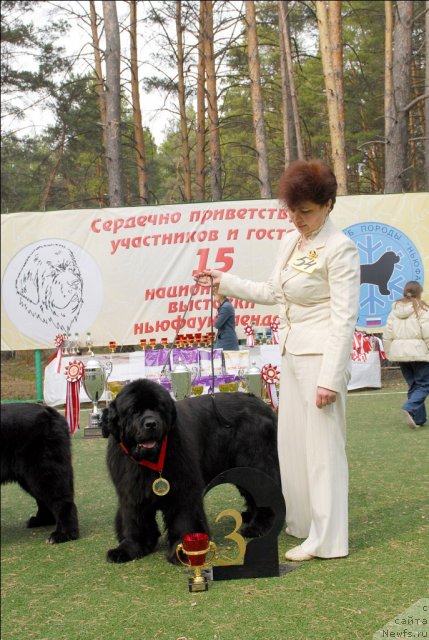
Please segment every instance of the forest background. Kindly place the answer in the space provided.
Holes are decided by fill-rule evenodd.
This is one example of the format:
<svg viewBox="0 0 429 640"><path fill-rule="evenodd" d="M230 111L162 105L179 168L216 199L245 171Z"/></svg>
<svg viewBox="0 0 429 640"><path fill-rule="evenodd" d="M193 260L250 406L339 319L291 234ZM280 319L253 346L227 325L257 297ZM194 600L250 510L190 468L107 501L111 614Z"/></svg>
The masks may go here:
<svg viewBox="0 0 429 640"><path fill-rule="evenodd" d="M338 179L340 195L420 191L429 190L429 76L425 61L429 55L429 0L376 1L227 1L223 0L103 1L2 1L1 25L2 137L1 174L1 213L273 197L283 168L294 158L324 157L332 165ZM160 101L166 129L144 120ZM27 124L32 121L49 122L40 129Z"/></svg>

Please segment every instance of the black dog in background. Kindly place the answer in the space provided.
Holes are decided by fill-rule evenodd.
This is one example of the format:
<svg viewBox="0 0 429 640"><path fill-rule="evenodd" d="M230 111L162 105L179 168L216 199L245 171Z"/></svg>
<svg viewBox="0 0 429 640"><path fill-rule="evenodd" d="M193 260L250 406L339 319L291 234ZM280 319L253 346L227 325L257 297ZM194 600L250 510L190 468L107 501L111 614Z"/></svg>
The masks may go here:
<svg viewBox="0 0 429 640"><path fill-rule="evenodd" d="M79 535L77 510L74 501L73 474L71 458L71 446L68 425L64 417L53 408L33 403L11 403L1 405L0 453L1 459L1 483L16 482L37 501L38 510L36 514L27 521L27 527L57 525L47 540L52 544L77 539Z"/></svg>
<svg viewBox="0 0 429 640"><path fill-rule="evenodd" d="M154 551L160 534L155 517L158 510L162 512L167 532L169 547L167 559L174 564L176 547L186 533L209 531L203 504L203 495L206 485L221 472L236 467L250 467L266 472L280 487L280 476L277 451L277 417L268 405L253 395L238 392L199 396L175 402L165 388L151 380L137 380L126 385L103 413L102 424L104 437L108 437L107 463L118 497L119 504L116 519L116 529L119 545L107 552L107 559L112 562L126 562L149 554ZM270 529L274 515L269 508L256 509L251 496L240 490L246 502L242 535L249 538L261 535ZM165 459L161 474L170 484L170 490L164 495L156 495L153 490L153 484L161 473L145 466L141 462L157 463L165 436L167 436Z"/></svg>

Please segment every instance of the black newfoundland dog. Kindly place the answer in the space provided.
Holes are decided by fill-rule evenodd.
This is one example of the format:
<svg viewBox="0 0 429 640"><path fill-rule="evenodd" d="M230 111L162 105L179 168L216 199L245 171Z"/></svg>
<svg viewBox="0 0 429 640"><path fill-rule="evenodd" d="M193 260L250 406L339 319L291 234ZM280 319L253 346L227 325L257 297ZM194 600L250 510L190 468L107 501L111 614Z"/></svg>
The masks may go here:
<svg viewBox="0 0 429 640"><path fill-rule="evenodd" d="M162 386L152 381L140 379L127 384L103 413L102 424L104 437L108 437L107 464L118 495L118 508L115 524L119 545L106 553L110 562L121 563L145 556L154 551L160 534L156 520L156 511L161 510L167 532L169 547L167 558L172 563L176 562L175 548L186 533L209 531L203 505L203 496L206 485L221 472L236 467L250 467L266 472L280 487L280 478L277 450L277 417L268 405L255 396L239 392L199 396L175 402ZM246 511L243 515L242 536L251 537L262 535L270 528L274 516L267 507L256 509L251 496L239 488L246 502Z"/></svg>
<svg viewBox="0 0 429 640"><path fill-rule="evenodd" d="M68 425L64 417L53 408L33 403L11 403L1 405L0 453L1 459L1 483L16 482L37 501L38 509L36 515L30 518L27 523L28 527L56 525L55 529L48 538L49 543L60 543L79 538L77 510L74 501L73 476L70 439Z"/></svg>

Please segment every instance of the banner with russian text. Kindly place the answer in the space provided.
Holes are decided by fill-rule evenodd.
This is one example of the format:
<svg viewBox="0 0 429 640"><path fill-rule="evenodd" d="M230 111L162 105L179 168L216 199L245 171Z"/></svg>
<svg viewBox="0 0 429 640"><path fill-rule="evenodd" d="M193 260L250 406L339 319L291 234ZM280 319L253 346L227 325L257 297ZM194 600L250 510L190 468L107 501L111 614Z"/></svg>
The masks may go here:
<svg viewBox="0 0 429 640"><path fill-rule="evenodd" d="M115 340L118 345L138 345L142 338L173 338L180 326L182 333L204 333L210 331L210 291L194 287L192 273L208 267L216 268L259 281L269 277L282 236L292 227L286 211L276 200L251 200L111 209L78 210L5 214L1 216L2 330L2 350L54 348L57 334L84 337L89 331L96 347ZM383 327L393 301L400 297L405 282L412 279L424 284L424 274L429 268L429 193L338 197L331 219L359 246L362 278L360 312L357 326L366 331L378 331ZM269 328L277 317L277 308L233 300L236 310L237 333L240 339L246 339L244 328L250 323L257 328ZM183 314L192 295L189 308L182 328Z"/></svg>

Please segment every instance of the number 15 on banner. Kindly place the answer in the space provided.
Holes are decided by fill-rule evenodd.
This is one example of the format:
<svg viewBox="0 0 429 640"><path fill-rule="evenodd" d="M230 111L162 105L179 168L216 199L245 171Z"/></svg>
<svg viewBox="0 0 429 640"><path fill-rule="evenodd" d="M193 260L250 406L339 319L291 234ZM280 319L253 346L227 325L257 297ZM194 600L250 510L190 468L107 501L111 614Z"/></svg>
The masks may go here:
<svg viewBox="0 0 429 640"><path fill-rule="evenodd" d="M209 248L197 250L197 254L199 257L199 263L197 269L193 271L193 276L207 269L210 261L210 268L214 268L226 272L232 268L233 264L233 257L229 254L234 254L234 247L224 247L217 249L214 264L211 257L209 260L210 250Z"/></svg>

